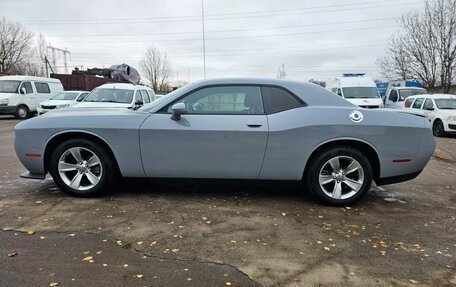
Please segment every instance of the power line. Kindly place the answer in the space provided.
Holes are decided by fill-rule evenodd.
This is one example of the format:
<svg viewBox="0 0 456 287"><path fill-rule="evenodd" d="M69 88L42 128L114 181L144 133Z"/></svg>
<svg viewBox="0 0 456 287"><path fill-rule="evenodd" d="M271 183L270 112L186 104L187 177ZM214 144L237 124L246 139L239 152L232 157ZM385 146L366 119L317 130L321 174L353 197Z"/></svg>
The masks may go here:
<svg viewBox="0 0 456 287"><path fill-rule="evenodd" d="M201 21L197 18L187 19L181 19L195 16L176 16L172 19L168 20L163 20L157 17L151 18L130 18L106 20L95 20L91 19L84 20L80 19L76 20L55 20L43 21L45 20L37 21L20 21L25 24L46 25L72 25L76 24L81 25L123 24L159 23L180 22L190 22ZM357 5L353 8L337 9L331 9L308 12L296 12L296 10L313 9L318 9L310 7L306 8L289 9L290 12L285 14L267 14L259 15L253 13L262 13L260 12L253 12L249 15L242 16L241 13L232 13L236 16L208 16L206 20L210 21L236 19L265 17L284 16L308 14L334 12L352 10L360 10L378 8L402 6L416 4L415 2L405 2L403 3L384 5L379 5L367 7L355 7L361 4L346 4L327 6L323 8L343 7ZM361 5L374 4L385 2L398 2L395 0L384 0L386 1L369 2Z"/></svg>
<svg viewBox="0 0 456 287"><path fill-rule="evenodd" d="M207 33L212 33L235 32L252 31L265 30L288 29L293 28L308 27L332 25L348 24L370 22L380 21L395 20L399 17L390 17L388 18L368 19L364 20L344 21L324 23L317 23L298 25L290 26L286 26L258 28L236 29L213 30L205 31ZM120 34L116 33L110 34L66 34L46 35L49 37L120 37L118 36L127 37L135 37L139 36L142 37L147 36L162 35L201 34L201 31L188 31L186 32L162 32L135 34L130 33L126 34Z"/></svg>
<svg viewBox="0 0 456 287"><path fill-rule="evenodd" d="M224 37L206 38L205 41L219 40L242 39L247 38L251 39L253 37L263 37L261 38L270 37L279 37L299 35L314 34L328 33L337 32L343 32L364 30L379 29L384 29L395 28L398 26L384 26L380 27L363 27L348 29L329 30L319 31L298 32L290 33L286 33L263 35L254 35L256 36L248 35L232 37ZM127 40L129 41L121 40L109 40L95 41L91 40L87 41L75 40L67 40L61 42L68 43L74 42L81 43L85 43L83 44L90 43L145 43L145 40ZM197 41L201 41L203 38L189 38L185 39L163 39L165 40L160 39L155 42L180 42Z"/></svg>

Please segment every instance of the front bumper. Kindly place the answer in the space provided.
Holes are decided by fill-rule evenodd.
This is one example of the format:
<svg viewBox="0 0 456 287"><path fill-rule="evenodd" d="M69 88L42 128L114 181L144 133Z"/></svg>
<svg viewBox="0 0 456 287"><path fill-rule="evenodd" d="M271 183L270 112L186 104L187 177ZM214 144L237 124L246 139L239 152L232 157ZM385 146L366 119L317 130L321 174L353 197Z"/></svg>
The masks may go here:
<svg viewBox="0 0 456 287"><path fill-rule="evenodd" d="M15 114L17 107L18 106L1 105L0 106L0 114Z"/></svg>
<svg viewBox="0 0 456 287"><path fill-rule="evenodd" d="M38 107L37 110L37 114L40 115L44 114L50 111L51 110L45 109Z"/></svg>

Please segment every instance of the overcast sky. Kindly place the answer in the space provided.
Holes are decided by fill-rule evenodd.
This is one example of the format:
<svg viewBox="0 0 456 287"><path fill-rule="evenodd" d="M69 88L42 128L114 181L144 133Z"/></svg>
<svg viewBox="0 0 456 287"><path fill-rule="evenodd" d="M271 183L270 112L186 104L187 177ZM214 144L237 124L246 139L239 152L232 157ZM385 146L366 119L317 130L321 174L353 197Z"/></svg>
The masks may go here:
<svg viewBox="0 0 456 287"><path fill-rule="evenodd" d="M374 78L380 78L375 62L383 54L388 38L398 29L397 20L403 13L424 8L421 0L250 0L204 0L207 77L242 76L276 77L278 69L284 63L287 78L301 80L315 79L324 80L348 72L365 72ZM107 67L113 64L126 63L138 68L138 63L148 46L155 46L168 55L173 67L172 79L195 81L203 77L201 0L160 1L150 0L0 0L0 17L19 22L36 34L42 33L53 46L71 51L70 71L74 66L93 67ZM61 57L57 65L63 65Z"/></svg>

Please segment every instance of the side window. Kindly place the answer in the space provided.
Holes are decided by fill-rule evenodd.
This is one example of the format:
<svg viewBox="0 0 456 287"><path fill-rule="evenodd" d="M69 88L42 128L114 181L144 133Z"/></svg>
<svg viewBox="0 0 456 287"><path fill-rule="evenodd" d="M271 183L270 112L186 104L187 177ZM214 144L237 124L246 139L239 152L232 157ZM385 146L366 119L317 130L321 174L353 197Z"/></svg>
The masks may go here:
<svg viewBox="0 0 456 287"><path fill-rule="evenodd" d="M426 99L426 100L423 106L423 109L428 110L433 110L434 108L434 107L433 103L431 99Z"/></svg>
<svg viewBox="0 0 456 287"><path fill-rule="evenodd" d="M154 92L149 90L147 92L152 102L153 101L156 99L156 96Z"/></svg>
<svg viewBox="0 0 456 287"><path fill-rule="evenodd" d="M413 102L412 108L416 109L420 109L424 100L423 98L417 98L414 103Z"/></svg>
<svg viewBox="0 0 456 287"><path fill-rule="evenodd" d="M337 89L337 92L336 92L338 96L342 97L342 93L341 89Z"/></svg>
<svg viewBox="0 0 456 287"><path fill-rule="evenodd" d="M187 113L192 114L264 114L264 110L260 90L260 88L255 86L220 86L216 87L209 87L198 90L178 101L186 104ZM170 112L170 106L167 112Z"/></svg>
<svg viewBox="0 0 456 287"><path fill-rule="evenodd" d="M389 100L395 102L398 100L398 94L396 90L392 90L390 91Z"/></svg>
<svg viewBox="0 0 456 287"><path fill-rule="evenodd" d="M266 113L270 114L292 109L304 106L301 102L288 92L283 89L275 87L262 87L261 90L263 97Z"/></svg>
<svg viewBox="0 0 456 287"><path fill-rule="evenodd" d="M410 108L414 100L414 98L410 98L406 99L406 100L404 104L405 109L406 108Z"/></svg>
<svg viewBox="0 0 456 287"><path fill-rule="evenodd" d="M37 93L50 93L50 91L49 87L47 83L42 83L34 82Z"/></svg>
<svg viewBox="0 0 456 287"><path fill-rule="evenodd" d="M24 87L26 90L26 94L34 93L33 92L33 91L32 87L31 82L23 82L21 88Z"/></svg>
<svg viewBox="0 0 456 287"><path fill-rule="evenodd" d="M140 102L144 103L140 90L137 90L135 94L135 103Z"/></svg>
<svg viewBox="0 0 456 287"><path fill-rule="evenodd" d="M144 100L144 103L150 103L150 99L148 94L146 90L141 90Z"/></svg>
<svg viewBox="0 0 456 287"><path fill-rule="evenodd" d="M77 99L77 102L81 102L86 98L89 93L81 93Z"/></svg>

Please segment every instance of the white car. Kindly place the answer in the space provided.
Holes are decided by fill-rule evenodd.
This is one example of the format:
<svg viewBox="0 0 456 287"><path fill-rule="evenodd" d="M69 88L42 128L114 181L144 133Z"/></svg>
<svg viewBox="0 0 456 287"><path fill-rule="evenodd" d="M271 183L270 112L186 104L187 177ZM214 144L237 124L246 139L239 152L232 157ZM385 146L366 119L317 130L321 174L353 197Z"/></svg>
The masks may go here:
<svg viewBox="0 0 456 287"><path fill-rule="evenodd" d="M392 87L387 90L385 98L385 108L397 109L401 109L404 104L404 101L407 97L416 95L427 94L427 92L424 88L416 87Z"/></svg>
<svg viewBox="0 0 456 287"><path fill-rule="evenodd" d="M35 112L36 112L39 103L58 93L63 91L63 87L59 79L27 76L4 76L0 78L0 114L8 114L15 115L16 118L25 119Z"/></svg>
<svg viewBox="0 0 456 287"><path fill-rule="evenodd" d="M84 100L89 93L90 92L84 91L64 91L66 92L61 92L45 101L41 102L38 107L37 110L38 115L43 114L51 110L69 107L78 103Z"/></svg>
<svg viewBox="0 0 456 287"><path fill-rule="evenodd" d="M432 95L426 94L424 95L417 95L408 97L404 102L404 105L402 109L408 112L426 116L429 120L432 126L433 134L436 136L444 136L448 133L456 133L456 95L442 94L434 94Z"/></svg>
<svg viewBox="0 0 456 287"><path fill-rule="evenodd" d="M81 102L72 107L81 107L112 108L121 108L136 109L154 100L155 100L155 94L153 90L146 86L123 83L114 83L110 84L105 84L98 87L91 91L89 95Z"/></svg>

